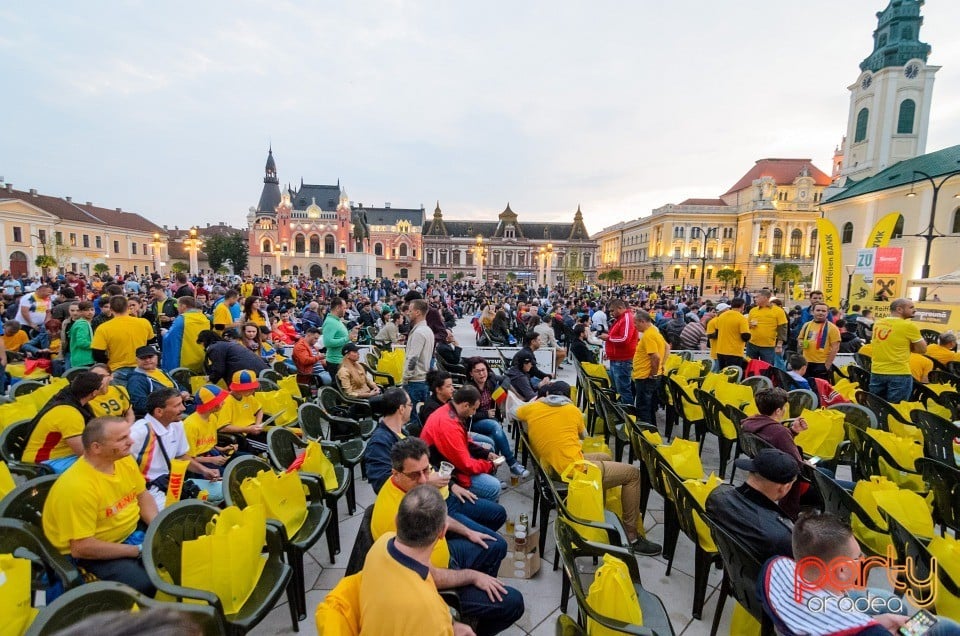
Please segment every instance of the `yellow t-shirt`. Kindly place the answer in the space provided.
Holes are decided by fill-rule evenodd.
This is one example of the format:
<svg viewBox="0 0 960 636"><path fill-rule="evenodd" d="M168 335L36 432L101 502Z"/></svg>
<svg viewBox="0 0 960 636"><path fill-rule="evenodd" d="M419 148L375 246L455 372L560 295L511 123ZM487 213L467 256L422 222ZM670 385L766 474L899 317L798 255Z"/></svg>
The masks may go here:
<svg viewBox="0 0 960 636"><path fill-rule="evenodd" d="M225 400L221 409L218 414L218 423L220 427L228 426L246 427L255 424L256 420L256 415L262 408L262 406L257 398L252 395L237 399L236 395L233 395Z"/></svg>
<svg viewBox="0 0 960 636"><path fill-rule="evenodd" d="M378 494L374 507L374 513L371 520L371 532L375 541L387 532L396 532L396 517L400 503L406 493L394 484L393 479L389 477ZM449 547L445 538L441 538L434 547L431 557L431 562L435 567L448 568L450 559Z"/></svg>
<svg viewBox="0 0 960 636"><path fill-rule="evenodd" d="M872 359L872 355L873 345L868 342L860 347L857 353L868 358Z"/></svg>
<svg viewBox="0 0 960 636"><path fill-rule="evenodd" d="M926 355L936 360L941 364L945 366L951 362L960 361L960 354L941 345L937 344L928 344L925 356Z"/></svg>
<svg viewBox="0 0 960 636"><path fill-rule="evenodd" d="M248 321L255 324L260 327L265 326L266 322L264 316L258 311L253 311Z"/></svg>
<svg viewBox="0 0 960 636"><path fill-rule="evenodd" d="M715 324L717 335L715 347L715 352L719 355L738 356L743 357L745 348L745 344L740 334L750 334L748 319L743 314L733 309L728 309L711 321Z"/></svg>
<svg viewBox="0 0 960 636"><path fill-rule="evenodd" d="M633 367L632 379L645 379L653 375L658 375L662 374L667 344L657 328L651 324L640 336L633 360ZM659 368L651 373L650 354L657 354L659 358Z"/></svg>
<svg viewBox="0 0 960 636"><path fill-rule="evenodd" d="M2 336L5 349L8 351L14 352L19 351L20 347L29 340L27 335L23 330L18 330L11 336L4 335Z"/></svg>
<svg viewBox="0 0 960 636"><path fill-rule="evenodd" d="M228 326L234 323L230 309L224 301L216 306L214 310L212 323L216 332L221 334L224 329L216 326L221 325Z"/></svg>
<svg viewBox="0 0 960 636"><path fill-rule="evenodd" d="M892 317L886 317L875 322L873 332L873 344L871 373L881 375L910 375L909 356L911 343L918 342L923 339L916 324L908 320Z"/></svg>
<svg viewBox="0 0 960 636"><path fill-rule="evenodd" d="M155 369L145 373L151 378L165 387L170 388L177 388L175 383L165 372L160 369Z"/></svg>
<svg viewBox="0 0 960 636"><path fill-rule="evenodd" d="M111 416L123 418L131 406L131 404L127 390L123 387L114 385L110 385L106 394L100 396L96 396L89 404L91 409L97 417Z"/></svg>
<svg viewBox="0 0 960 636"><path fill-rule="evenodd" d="M911 352L908 363L911 374L916 382L924 382L929 381L927 377L929 373L934 367L933 361L923 355Z"/></svg>
<svg viewBox="0 0 960 636"><path fill-rule="evenodd" d="M812 321L805 324L801 329L798 339L804 358L809 362L822 364L826 362L827 354L833 345L840 342L841 338L838 328L832 323L827 321L821 326ZM821 344L823 328L827 328L826 341Z"/></svg>
<svg viewBox="0 0 960 636"><path fill-rule="evenodd" d="M218 422L219 412L212 413L206 418L195 412L187 417L183 422L184 431L189 447L189 454L193 457L199 456L213 449L217 442Z"/></svg>
<svg viewBox="0 0 960 636"><path fill-rule="evenodd" d="M717 360L716 347L716 339L708 338L708 347L711 359ZM706 325L706 333L708 334L712 333L716 331L716 316L708 321Z"/></svg>
<svg viewBox="0 0 960 636"><path fill-rule="evenodd" d="M91 349L106 351L109 366L112 371L127 367L135 367L137 363L135 352L137 348L144 346L147 342L155 337L153 327L146 319L129 316L117 316L99 326L94 333Z"/></svg>
<svg viewBox="0 0 960 636"><path fill-rule="evenodd" d="M748 324L757 321L757 326L750 329L752 335L750 343L759 347L776 347L777 335L777 328L782 325L786 325L788 321L785 312L779 307L772 304L763 308L753 306L748 315Z"/></svg>
<svg viewBox="0 0 960 636"><path fill-rule="evenodd" d="M42 520L44 533L56 549L63 554L70 554L70 540L78 540L92 537L105 542L120 543L135 531L140 517L140 510L137 498L145 489L145 481L133 457L128 455L114 463L114 475L107 475L95 469L83 456L61 475L53 485L44 506Z"/></svg>
<svg viewBox="0 0 960 636"><path fill-rule="evenodd" d="M516 417L526 423L532 451L544 466L551 468L558 475L562 474L571 463L583 459L582 447L580 439L585 430L582 412L571 402L556 407L539 400L522 406L517 410Z"/></svg>
<svg viewBox="0 0 960 636"><path fill-rule="evenodd" d="M240 296L244 298L251 296L253 293L254 286L252 282L245 282L241 284Z"/></svg>
<svg viewBox="0 0 960 636"><path fill-rule="evenodd" d="M51 409L40 419L29 438L23 453L23 462L38 463L52 459L58 459L75 455L74 451L64 441L69 438L81 435L85 427L85 422L82 413L70 405L60 405Z"/></svg>

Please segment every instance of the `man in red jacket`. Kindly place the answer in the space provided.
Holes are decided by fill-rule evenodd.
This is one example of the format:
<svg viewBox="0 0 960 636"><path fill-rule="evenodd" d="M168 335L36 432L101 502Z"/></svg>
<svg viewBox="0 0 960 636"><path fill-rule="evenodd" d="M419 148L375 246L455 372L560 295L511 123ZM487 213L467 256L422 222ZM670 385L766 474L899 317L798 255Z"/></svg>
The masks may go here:
<svg viewBox="0 0 960 636"><path fill-rule="evenodd" d="M613 318L613 322L608 333L599 336L605 343L605 354L610 363L610 375L622 403L633 406L634 402L634 396L632 382L632 363L638 341L638 333L633 315L623 300L615 299L609 303L609 313Z"/></svg>
<svg viewBox="0 0 960 636"><path fill-rule="evenodd" d="M425 424L420 437L431 449L431 462L437 464L441 461L446 461L454 465L453 480L479 497L497 502L501 489L501 483L494 475L497 466L505 461L496 454L470 440L467 432L468 426L480 403L479 389L472 385L465 385L456 391L448 402L431 414Z"/></svg>

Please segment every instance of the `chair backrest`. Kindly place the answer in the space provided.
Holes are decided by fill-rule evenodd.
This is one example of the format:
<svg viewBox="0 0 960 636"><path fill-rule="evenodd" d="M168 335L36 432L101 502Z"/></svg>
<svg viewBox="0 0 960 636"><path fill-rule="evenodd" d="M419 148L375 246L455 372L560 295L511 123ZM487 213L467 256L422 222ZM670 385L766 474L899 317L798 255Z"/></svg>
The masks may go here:
<svg viewBox="0 0 960 636"><path fill-rule="evenodd" d="M930 585L921 584L930 578L932 557L923 542L913 534L892 515L888 513L881 507L879 510L887 523L891 540L897 555L898 565L904 566L909 560L910 564L909 576L902 577L905 581L914 599L921 600L930 599L932 590Z"/></svg>
<svg viewBox="0 0 960 636"><path fill-rule="evenodd" d="M960 437L960 426L931 412L916 409L911 414L912 421L923 432L924 452L925 456L942 461L954 466L956 465L953 441L956 437Z"/></svg>
<svg viewBox="0 0 960 636"><path fill-rule="evenodd" d="M876 415L871 411L865 407L859 404L849 403L840 403L828 407L828 409L843 412L845 423L853 425L862 430L870 428L879 428L886 430L886 422L883 427L879 425Z"/></svg>
<svg viewBox="0 0 960 636"><path fill-rule="evenodd" d="M941 523L953 529L955 533L960 532L960 469L951 464L933 459L927 458L919 458L916 462L916 468L923 476L924 482L929 486L933 496L934 509L937 517Z"/></svg>
<svg viewBox="0 0 960 636"><path fill-rule="evenodd" d="M22 420L9 425L0 432L0 458L8 464L21 461L25 447L33 430L32 420Z"/></svg>
<svg viewBox="0 0 960 636"><path fill-rule="evenodd" d="M857 383L859 387L865 390L869 387L870 373L868 367L870 359L855 353L855 355L858 359L856 364L851 364L846 367L847 374L851 382ZM866 359L866 363L862 362Z"/></svg>
<svg viewBox="0 0 960 636"><path fill-rule="evenodd" d="M284 361L275 361L272 366L273 370L282 377L290 376L295 371Z"/></svg>
<svg viewBox="0 0 960 636"><path fill-rule="evenodd" d="M752 432L741 431L739 435L740 448L748 457L753 458L762 450L768 448L772 449L775 448L772 444Z"/></svg>
<svg viewBox="0 0 960 636"><path fill-rule="evenodd" d="M207 524L220 512L219 508L207 503L193 500L179 502L161 511L148 527L143 547L143 562L148 573L165 570L173 584L180 585L182 570L181 556L183 542L195 539L206 534Z"/></svg>
<svg viewBox="0 0 960 636"><path fill-rule="evenodd" d="M799 417L803 409L814 410L819 406L819 401L816 395L813 391L805 389L795 389L788 392L789 417Z"/></svg>
<svg viewBox="0 0 960 636"><path fill-rule="evenodd" d="M79 374L89 370L91 368L87 366L79 366L77 367L72 367L63 373L62 377L67 380L68 383L72 381Z"/></svg>
<svg viewBox="0 0 960 636"><path fill-rule="evenodd" d="M260 380L267 380L275 384L281 381L283 377L277 371L267 368L260 371L258 376Z"/></svg>
<svg viewBox="0 0 960 636"><path fill-rule="evenodd" d="M35 562L39 560L46 575L46 580L41 577L33 577L34 588L50 589L59 581L66 590L83 584L83 578L73 563L65 555L61 555L50 543L41 528L18 519L0 518L0 554L11 554L18 557L22 555Z"/></svg>
<svg viewBox="0 0 960 636"><path fill-rule="evenodd" d="M694 511L702 517L705 510L693 496L676 473L669 469L669 465L663 462L661 472L664 482L676 511L680 529L693 543L699 544L697 528L695 522ZM671 505L665 501L663 505Z"/></svg>
<svg viewBox="0 0 960 636"><path fill-rule="evenodd" d="M951 414L951 418L955 421L960 420L960 393L952 392L943 392L938 397L938 403L950 410Z"/></svg>
<svg viewBox="0 0 960 636"><path fill-rule="evenodd" d="M724 414L724 405L716 397L709 393L700 389L695 389L694 394L696 398L703 410L705 424L707 431L720 438L724 437L721 425L721 415Z"/></svg>
<svg viewBox="0 0 960 636"><path fill-rule="evenodd" d="M929 373L929 380L931 384L949 384L953 386L955 391L960 389L960 377L948 371L935 369Z"/></svg>
<svg viewBox="0 0 960 636"><path fill-rule="evenodd" d="M190 390L191 384L191 380L193 373L190 368L182 367L178 367L169 372L169 375L173 378L175 382L186 390Z"/></svg>
<svg viewBox="0 0 960 636"><path fill-rule="evenodd" d="M274 472L271 466L261 458L254 456L241 456L229 462L223 475L223 495L227 506L235 505L241 508L245 508L247 504L241 489L241 485L246 478L254 478L262 471Z"/></svg>
<svg viewBox="0 0 960 636"><path fill-rule="evenodd" d="M733 405L725 405L724 408L725 413L732 423L737 433L738 440L742 438L742 421L747 418L746 413L741 409Z"/></svg>
<svg viewBox="0 0 960 636"><path fill-rule="evenodd" d="M722 528L709 516L705 515L704 520L710 531L722 560L725 574L730 584L731 595L757 620L763 622L765 616L763 606L757 596L757 583L761 576L763 564L755 557L753 551L749 549L734 536Z"/></svg>
<svg viewBox="0 0 960 636"><path fill-rule="evenodd" d="M740 383L743 377L743 369L737 366L729 366L722 369L721 373L730 377L731 378L730 382Z"/></svg>
<svg viewBox="0 0 960 636"><path fill-rule="evenodd" d="M121 583L110 581L94 581L65 593L42 610L26 633L27 636L43 636L64 630L91 616L112 611L128 612L134 609L173 609L183 615L184 622L190 621L199 628L204 636L217 636L226 633L225 627L215 609L211 606L158 601L140 594L135 590Z"/></svg>
<svg viewBox="0 0 960 636"><path fill-rule="evenodd" d="M29 480L18 486L4 497L0 502L0 517L16 519L42 528L42 515L45 501L58 475L46 475Z"/></svg>
<svg viewBox="0 0 960 636"><path fill-rule="evenodd" d="M519 435L523 447L530 450L529 454L533 466L534 478L534 487L541 498L542 504L552 508L557 508L557 497L566 497L566 484L550 484L554 477L550 474L533 451L533 447L530 444L529 438L525 430L521 427Z"/></svg>
<svg viewBox="0 0 960 636"><path fill-rule="evenodd" d="M270 429L267 434L267 441L268 453L272 466L278 470L286 470L296 459L299 451L305 448L307 443L287 428L277 427Z"/></svg>
<svg viewBox="0 0 960 636"><path fill-rule="evenodd" d="M328 438L329 432L329 422L320 406L311 402L306 402L298 407L298 421L305 437L310 439L317 440ZM324 430L324 424L327 424L327 431Z"/></svg>
<svg viewBox="0 0 960 636"><path fill-rule="evenodd" d="M878 423L885 431L888 426L889 419L892 418L904 424L911 424L907 419L888 402L882 398L865 390L858 390L856 394L857 402L870 410L877 416Z"/></svg>
<svg viewBox="0 0 960 636"><path fill-rule="evenodd" d="M939 344L941 333L935 330L929 329L920 329L920 333L922 337L923 337L927 344Z"/></svg>
<svg viewBox="0 0 960 636"><path fill-rule="evenodd" d="M877 526L869 515L853 497L851 493L847 491L834 480L820 471L816 470L811 471L812 479L824 505L824 511L833 514L849 524L851 515L855 515L866 527L877 532L885 533L884 529Z"/></svg>
<svg viewBox="0 0 960 636"><path fill-rule="evenodd" d="M773 384L771 380L764 376L752 376L741 380L740 383L747 386L750 386L755 395L757 393L762 389L767 388L773 388Z"/></svg>
<svg viewBox="0 0 960 636"><path fill-rule="evenodd" d="M785 370L772 366L770 370L776 379L777 384L786 391L791 391L796 388L796 381Z"/></svg>
<svg viewBox="0 0 960 636"><path fill-rule="evenodd" d="M261 377L259 380L259 386L255 392L270 392L279 390L279 387L277 383L271 379L266 377ZM263 370L268 372L270 370Z"/></svg>
<svg viewBox="0 0 960 636"><path fill-rule="evenodd" d="M656 450L654 445L640 434L644 431L658 432L657 428L650 424L633 423L631 427L631 442L646 471L646 478L652 489L663 497L666 497L666 490L661 473L657 465L662 461L662 457Z"/></svg>
<svg viewBox="0 0 960 636"><path fill-rule="evenodd" d="M44 383L36 380L22 380L14 384L9 387L9 396L14 399L27 395L39 389L44 386Z"/></svg>
<svg viewBox="0 0 960 636"><path fill-rule="evenodd" d="M364 512L346 568L345 576L349 576L361 571L365 563L366 556L374 542L371 528L374 506L370 505Z"/></svg>

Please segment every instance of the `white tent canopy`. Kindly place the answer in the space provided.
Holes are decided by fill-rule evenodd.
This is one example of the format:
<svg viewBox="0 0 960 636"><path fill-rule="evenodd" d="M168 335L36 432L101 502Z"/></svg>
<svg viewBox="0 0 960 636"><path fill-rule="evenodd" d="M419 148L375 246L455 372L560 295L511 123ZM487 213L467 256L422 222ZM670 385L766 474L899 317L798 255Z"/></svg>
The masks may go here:
<svg viewBox="0 0 960 636"><path fill-rule="evenodd" d="M960 286L960 270L939 276L920 279L913 279L908 281L908 286L923 287L952 286Z"/></svg>

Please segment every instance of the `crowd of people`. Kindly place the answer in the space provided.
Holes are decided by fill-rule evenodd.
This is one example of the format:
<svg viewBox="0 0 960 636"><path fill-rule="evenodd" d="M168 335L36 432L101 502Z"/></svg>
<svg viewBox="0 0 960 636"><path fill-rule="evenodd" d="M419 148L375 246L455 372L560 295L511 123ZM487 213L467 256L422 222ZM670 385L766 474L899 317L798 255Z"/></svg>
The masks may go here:
<svg viewBox="0 0 960 636"><path fill-rule="evenodd" d="M507 393L514 397L511 415L524 424L534 456L557 477L579 462L599 467L604 489L621 488L622 524L634 554L659 555L661 546L647 538L638 519L642 473L636 463L616 462L608 453L583 453L584 415L571 399L571 385L555 376L562 365L606 362L615 393L642 421L657 424L665 362L673 350L709 351L718 368L762 364L783 369L802 387L830 381L838 353L858 353L872 359L870 391L895 403L909 396L924 354L944 363L957 361L956 338L947 333L929 348L912 321L913 301L894 300L889 316L875 321L867 310L844 316L813 290L805 307L788 308L769 290L736 290L733 298L701 299L693 291L635 288L532 289L505 284L433 281L266 279L227 276L88 278L70 273L44 280L3 279L3 336L0 342L0 384L31 377L26 365L55 376L70 372L70 381L33 419L22 461L44 465L59 475L44 508L43 530L54 547L97 578L120 581L148 595L155 591L139 560L145 529L166 505L172 459L187 461L189 481L212 503L223 502L221 476L232 458L264 452L266 414L257 398L260 371L281 365L297 378L307 400L323 385L368 404L377 421L363 456L365 474L376 496L370 530L374 540L360 578L346 577L316 611L327 621L344 620L343 607L355 607L365 632L376 633L383 621L394 620L399 633L422 633L497 634L524 614L523 595L497 578L508 545L500 533L508 515L499 499L508 482L530 477L504 430ZM800 420L791 432L779 425L768 440L775 449L736 463L749 474L742 486L718 488L707 501L707 511L765 558L799 559L810 553L843 552L851 537L838 521L803 519L796 482L802 460L791 437L804 427ZM361 346L398 347L404 349L400 383L390 388L375 383L361 363ZM473 324L477 344L517 347L499 374L485 357L465 357L452 328L465 316ZM786 394L778 389L757 396L759 435L782 416ZM795 561L777 562L768 593L774 608L785 602L777 582ZM452 623L436 591L455 590L463 623ZM173 372L184 368L205 379L198 391L182 385ZM854 627L899 626L904 621L886 616L851 622ZM553 357L552 374L539 368L545 354ZM831 546L810 539L819 533L834 538ZM384 581L405 593L383 595Z"/></svg>

